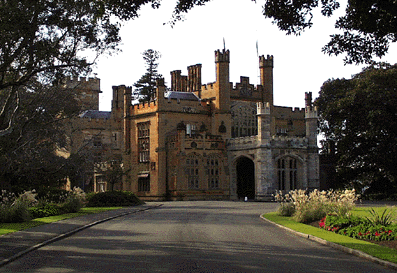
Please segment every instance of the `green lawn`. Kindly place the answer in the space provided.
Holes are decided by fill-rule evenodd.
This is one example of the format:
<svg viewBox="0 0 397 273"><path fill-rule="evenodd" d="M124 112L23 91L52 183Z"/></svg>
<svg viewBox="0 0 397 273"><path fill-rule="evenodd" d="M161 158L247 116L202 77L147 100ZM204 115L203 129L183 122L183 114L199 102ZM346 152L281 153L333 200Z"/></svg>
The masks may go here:
<svg viewBox="0 0 397 273"><path fill-rule="evenodd" d="M390 210L394 211L395 216L397 216L396 211L397 213L397 210L395 206L385 206L383 207L356 207L352 212L352 214L357 216L364 217L371 217L371 215L369 212L370 209L374 209L375 211L376 212L381 215L386 208L388 213Z"/></svg>
<svg viewBox="0 0 397 273"><path fill-rule="evenodd" d="M72 218L80 216L89 214L98 213L111 210L119 209L122 207L88 207L86 208L82 208L79 212L47 217L34 219L30 221L21 223L0 223L0 235L14 232L31 228L37 226L54 222L61 220Z"/></svg>
<svg viewBox="0 0 397 273"><path fill-rule="evenodd" d="M263 217L271 221L299 232L317 237L325 240L329 242L335 243L353 249L358 250L383 260L392 262L397 264L397 250L392 249L368 242L356 239L341 235L308 225L300 223L295 222L289 217L278 216L275 212L263 214ZM373 207L358 207L351 213L360 216L371 216L367 211ZM374 209L382 213L385 207L381 208L379 207Z"/></svg>

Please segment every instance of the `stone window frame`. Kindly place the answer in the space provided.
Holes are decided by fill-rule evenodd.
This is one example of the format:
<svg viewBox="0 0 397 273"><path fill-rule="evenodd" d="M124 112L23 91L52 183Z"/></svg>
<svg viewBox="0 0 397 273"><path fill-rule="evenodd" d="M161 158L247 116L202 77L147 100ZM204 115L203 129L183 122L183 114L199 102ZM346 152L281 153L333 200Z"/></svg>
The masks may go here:
<svg viewBox="0 0 397 273"><path fill-rule="evenodd" d="M278 184L279 190L286 190L287 186L287 184L285 183L289 182L289 190L293 190L297 189L298 181L298 166L297 159L293 157L287 156L278 159L277 164L277 170ZM287 180L287 174L288 176L288 181Z"/></svg>
<svg viewBox="0 0 397 273"><path fill-rule="evenodd" d="M209 189L218 189L220 188L220 184L221 168L222 164L221 160L218 155L212 154L207 157L206 162L206 171L208 186Z"/></svg>
<svg viewBox="0 0 397 273"><path fill-rule="evenodd" d="M150 121L147 121L143 122L137 123L137 136L138 142L137 140L138 146L138 162L141 163L149 163L150 161Z"/></svg>
<svg viewBox="0 0 397 273"><path fill-rule="evenodd" d="M242 137L249 136L258 135L258 123L256 113L256 106L249 104L242 104L241 102L236 104L231 107L232 119L232 131L231 129L232 138Z"/></svg>
<svg viewBox="0 0 397 273"><path fill-rule="evenodd" d="M187 184L189 189L199 189L200 187L200 175L199 177L200 171L200 161L201 161L198 155L196 154L191 154L186 156L185 166L186 165L185 173L187 177Z"/></svg>

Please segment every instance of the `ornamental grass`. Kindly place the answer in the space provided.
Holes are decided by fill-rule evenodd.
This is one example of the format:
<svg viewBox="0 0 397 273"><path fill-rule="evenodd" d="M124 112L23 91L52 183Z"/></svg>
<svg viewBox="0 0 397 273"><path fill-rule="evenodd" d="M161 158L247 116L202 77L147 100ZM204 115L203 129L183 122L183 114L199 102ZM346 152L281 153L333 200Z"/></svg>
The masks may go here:
<svg viewBox="0 0 397 273"><path fill-rule="evenodd" d="M281 204L278 210L278 214L282 216L291 216L296 221L302 223L308 223L319 220L326 216L328 214L333 214L341 216L346 216L355 206L358 196L355 192L355 190L333 191L334 190L326 191L320 191L316 189L312 191L298 189L296 190L292 190L285 194L281 191L276 192L274 196L276 200Z"/></svg>

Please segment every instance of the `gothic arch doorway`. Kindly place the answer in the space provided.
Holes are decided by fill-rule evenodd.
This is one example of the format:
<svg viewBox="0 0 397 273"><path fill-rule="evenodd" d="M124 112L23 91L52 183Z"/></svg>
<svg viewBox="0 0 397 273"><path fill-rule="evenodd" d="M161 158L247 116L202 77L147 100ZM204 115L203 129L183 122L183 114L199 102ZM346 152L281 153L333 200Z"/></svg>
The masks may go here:
<svg viewBox="0 0 397 273"><path fill-rule="evenodd" d="M237 189L237 195L238 199L243 199L246 197L249 199L255 199L255 171L254 162L250 159L246 157L240 157L236 162Z"/></svg>

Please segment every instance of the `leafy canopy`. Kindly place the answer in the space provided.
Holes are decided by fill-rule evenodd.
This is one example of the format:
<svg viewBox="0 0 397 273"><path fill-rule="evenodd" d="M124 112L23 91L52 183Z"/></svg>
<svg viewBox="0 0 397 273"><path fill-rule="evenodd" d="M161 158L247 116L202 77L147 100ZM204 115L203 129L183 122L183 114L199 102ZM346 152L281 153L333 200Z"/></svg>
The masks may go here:
<svg viewBox="0 0 397 273"><path fill-rule="evenodd" d="M394 184L397 180L397 170L395 166L397 159L397 66L382 63L369 66L351 79L331 79L324 83L318 97L315 102L318 107L320 116L320 131L325 134L326 141L335 143L336 147L337 169L339 174L349 182L360 180L361 182L388 181Z"/></svg>
<svg viewBox="0 0 397 273"><path fill-rule="evenodd" d="M335 27L343 31L343 34L333 34L329 43L323 47L322 51L327 54L332 55L346 54L344 60L345 64L349 64L370 63L374 57L382 57L387 53L390 43L397 42L397 2L393 0L349 0L346 8L345 15L340 17L335 23ZM268 0L264 6L263 14L268 18L272 18L281 31L285 31L289 34L299 35L305 30L313 26L313 10L320 6L322 15L327 17L331 16L336 9L340 8L340 3L336 0Z"/></svg>
<svg viewBox="0 0 397 273"><path fill-rule="evenodd" d="M155 8L159 6L159 1L155 0L122 1L112 0L100 1L76 0L55 0L47 1L41 0L37 1L23 0L14 1L0 0L0 90L4 95L4 99L0 103L0 135L8 134L13 128L13 123L15 119L13 115L18 109L19 102L18 93L18 88L26 84L34 78L41 83L55 83L66 75L83 75L90 72L91 66L99 55L114 52L120 41L119 32L122 20L128 20L137 17L139 8L143 5L149 3ZM93 56L90 60L88 56Z"/></svg>

